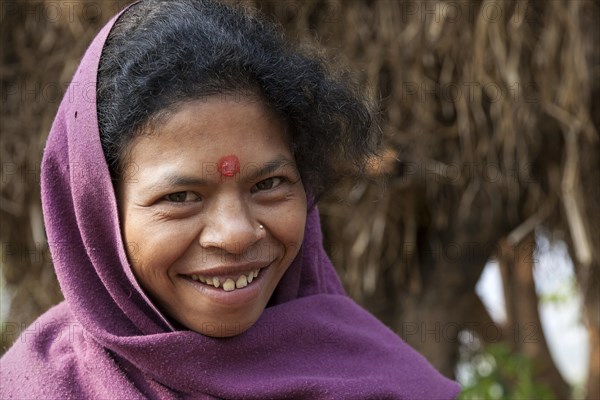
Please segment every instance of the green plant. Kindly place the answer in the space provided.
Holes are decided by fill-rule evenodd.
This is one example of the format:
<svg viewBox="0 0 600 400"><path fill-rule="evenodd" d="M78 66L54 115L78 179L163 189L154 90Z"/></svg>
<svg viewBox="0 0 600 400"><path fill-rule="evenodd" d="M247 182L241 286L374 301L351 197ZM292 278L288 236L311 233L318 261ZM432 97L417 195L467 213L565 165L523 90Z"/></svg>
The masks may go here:
<svg viewBox="0 0 600 400"><path fill-rule="evenodd" d="M513 354L507 346L500 344L495 344L476 351L471 350L465 361L463 374L467 377L459 400L503 400L524 399L547 400L554 398L548 387L543 382L534 382L533 375L533 364L531 360L520 354Z"/></svg>

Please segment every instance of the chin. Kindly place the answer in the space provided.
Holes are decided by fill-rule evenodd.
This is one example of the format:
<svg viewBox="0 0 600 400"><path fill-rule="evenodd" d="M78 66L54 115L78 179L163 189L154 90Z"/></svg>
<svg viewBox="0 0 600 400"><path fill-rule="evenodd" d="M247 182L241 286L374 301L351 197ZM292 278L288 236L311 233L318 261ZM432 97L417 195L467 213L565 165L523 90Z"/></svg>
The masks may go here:
<svg viewBox="0 0 600 400"><path fill-rule="evenodd" d="M239 319L232 319L228 321L224 321L223 319L200 323L198 322L190 324L187 328L203 335L216 338L225 338L240 335L252 327L257 321L262 313L260 313L255 317L249 318L247 317Z"/></svg>

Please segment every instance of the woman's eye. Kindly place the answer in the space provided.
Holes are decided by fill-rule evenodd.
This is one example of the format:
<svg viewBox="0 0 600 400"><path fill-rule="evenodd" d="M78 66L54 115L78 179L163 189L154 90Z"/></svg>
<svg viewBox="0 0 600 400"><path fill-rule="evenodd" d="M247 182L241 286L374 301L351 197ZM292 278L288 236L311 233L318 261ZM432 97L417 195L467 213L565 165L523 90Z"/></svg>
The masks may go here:
<svg viewBox="0 0 600 400"><path fill-rule="evenodd" d="M264 180L258 183L254 186L254 192L258 191L269 190L274 188L280 185L282 181L282 178L278 177L273 177Z"/></svg>
<svg viewBox="0 0 600 400"><path fill-rule="evenodd" d="M181 203L188 201L196 201L200 198L197 195L191 192L187 191L181 191L183 192L178 192L169 194L164 197L164 199L170 202Z"/></svg>

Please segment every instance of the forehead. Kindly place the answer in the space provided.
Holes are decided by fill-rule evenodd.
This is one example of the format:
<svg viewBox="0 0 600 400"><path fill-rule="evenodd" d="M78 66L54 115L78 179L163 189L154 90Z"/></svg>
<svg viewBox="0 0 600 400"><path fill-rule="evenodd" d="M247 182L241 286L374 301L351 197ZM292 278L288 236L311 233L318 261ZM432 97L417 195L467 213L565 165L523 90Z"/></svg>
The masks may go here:
<svg viewBox="0 0 600 400"><path fill-rule="evenodd" d="M238 97L222 95L204 98L179 104L175 109L154 128L148 136L161 135L172 133L178 136L187 134L198 135L208 135L216 131L226 140L227 133L234 133L234 131L247 129L249 134L255 129L267 126L273 128L277 126L278 130L286 130L282 119L276 116L265 104L261 99L253 97Z"/></svg>
<svg viewBox="0 0 600 400"><path fill-rule="evenodd" d="M249 98L231 98L218 96L183 104L160 124L154 127L151 134L140 136L133 141L128 152L127 162L133 163L139 168L150 169L162 167L185 169L204 168L208 164L216 165L226 159L235 158L242 166L249 163L262 163L271 159L275 156L292 158L285 123L265 106L263 102Z"/></svg>

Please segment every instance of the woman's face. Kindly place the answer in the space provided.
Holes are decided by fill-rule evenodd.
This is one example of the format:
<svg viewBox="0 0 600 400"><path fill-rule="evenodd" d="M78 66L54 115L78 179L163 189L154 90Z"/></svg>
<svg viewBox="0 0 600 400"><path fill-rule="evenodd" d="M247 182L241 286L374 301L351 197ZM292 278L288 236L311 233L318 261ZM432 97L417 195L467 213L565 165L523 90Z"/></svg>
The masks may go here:
<svg viewBox="0 0 600 400"><path fill-rule="evenodd" d="M144 289L166 314L189 329L209 336L220 337L236 335L251 327L260 316L279 281L297 254L302 243L306 219L306 195L287 139L284 123L269 112L259 100L213 97L182 105L173 115L151 133L134 139L126 159L128 173L119 184L119 204L124 240L133 272Z"/></svg>

